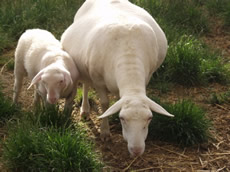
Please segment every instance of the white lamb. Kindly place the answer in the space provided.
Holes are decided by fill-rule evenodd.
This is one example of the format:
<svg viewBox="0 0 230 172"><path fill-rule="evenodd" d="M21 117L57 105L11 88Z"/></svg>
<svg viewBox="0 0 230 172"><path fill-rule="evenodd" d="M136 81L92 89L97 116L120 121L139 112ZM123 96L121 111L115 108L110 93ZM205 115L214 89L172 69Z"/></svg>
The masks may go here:
<svg viewBox="0 0 230 172"><path fill-rule="evenodd" d="M63 47L73 58L80 72L80 80L84 83L84 87L83 103L81 109L81 114L89 113L89 105L87 95L88 85L92 85L99 94L101 105L104 112L99 118L102 118L101 131L101 138L104 139L110 135L109 123L107 118L108 116L120 111L119 115L122 126L122 131L124 139L128 142L128 149L131 155L142 155L145 149L145 141L148 131L148 126L152 118L152 114L151 110L164 115L174 117L165 110L146 96L146 86L150 79L153 72L161 65L165 58L167 50L167 41L165 35L159 26L152 17L152 16L143 9L131 3L127 0L86 0L75 16L74 21L70 27L63 33L61 40ZM119 95L120 99L108 109L109 103L107 91Z"/></svg>
<svg viewBox="0 0 230 172"><path fill-rule="evenodd" d="M78 80L79 73L73 60L63 49L59 41L49 32L44 30L38 29L31 29L22 34L18 42L15 53L15 66L14 73L15 77L13 98L13 102L16 103L18 102L18 97L21 90L22 85L23 77L27 75L32 81L28 89L32 86L36 84L36 88L34 96L34 104L39 103L39 96L41 96L45 103L56 104L60 97L66 99L65 105L65 109L71 110L74 98L76 94L77 78Z"/></svg>

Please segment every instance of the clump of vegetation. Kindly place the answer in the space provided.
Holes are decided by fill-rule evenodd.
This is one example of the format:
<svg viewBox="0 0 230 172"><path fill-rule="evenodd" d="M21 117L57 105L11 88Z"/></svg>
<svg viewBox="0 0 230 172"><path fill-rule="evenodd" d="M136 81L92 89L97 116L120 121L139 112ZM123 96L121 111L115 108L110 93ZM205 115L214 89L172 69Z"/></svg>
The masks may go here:
<svg viewBox="0 0 230 172"><path fill-rule="evenodd" d="M181 39L177 42L173 42L170 46L167 57L166 57L167 62L166 67L167 65L167 72L166 70L167 75L171 81L184 85L189 86L193 86L199 84L202 80L202 75L200 65L201 67L201 61L203 54L201 54L202 50L201 51L202 47L200 44L198 40L191 36L187 36L185 35L181 37Z"/></svg>
<svg viewBox="0 0 230 172"><path fill-rule="evenodd" d="M219 54L214 53L210 53L210 51L206 50L204 52L206 58L202 59L201 69L202 73L202 74L207 82L211 83L216 82L216 83L225 84L229 82L230 80L230 70L228 66L228 64L223 63L220 56L217 55Z"/></svg>
<svg viewBox="0 0 230 172"><path fill-rule="evenodd" d="M5 49L9 48L10 45L16 41L25 30L33 28L39 28L48 30L52 32L55 36L60 36L63 32L72 22L77 9L81 6L84 1L82 0L48 0L50 1L44 0L37 1L31 0L17 0L19 1L2 0L0 4L0 31L1 35L0 42L0 54Z"/></svg>
<svg viewBox="0 0 230 172"><path fill-rule="evenodd" d="M209 0L204 2L205 6L207 6L207 10L208 9L210 14L213 15L217 15L222 18L223 18L225 23L223 23L227 26L230 26L230 1L228 0Z"/></svg>
<svg viewBox="0 0 230 172"><path fill-rule="evenodd" d="M86 131L77 125L73 125L70 120L64 113L57 110L57 106L44 110L37 111L33 113L31 112L16 120L12 120L8 123L9 129L7 139L3 143L3 153L2 158L5 166L9 169L23 171L101 171L102 165L99 159L99 155L94 150L94 146L87 137Z"/></svg>
<svg viewBox="0 0 230 172"><path fill-rule="evenodd" d="M173 2L170 0L147 0L135 1L133 0L133 2L140 6L144 8L153 16L158 20L158 19L162 20L167 21L168 25L172 25L175 27L179 27L183 29L188 30L193 33L196 33L207 32L209 27L208 22L208 17L206 16L202 12L200 4L195 1L185 0L184 1L178 0L174 0Z"/></svg>
<svg viewBox="0 0 230 172"><path fill-rule="evenodd" d="M189 100L183 100L173 105L169 105L165 106L165 109L172 114L176 116L172 118L156 114L153 115L153 118L149 126L149 138L154 139L158 139L179 144L181 146L190 146L206 142L211 136L209 132L209 128L211 127L211 122L206 117L204 111Z"/></svg>
<svg viewBox="0 0 230 172"><path fill-rule="evenodd" d="M226 91L228 92L218 93L212 93L210 97L209 96L209 101L207 101L213 105L218 104L220 105L226 103L230 103L230 91Z"/></svg>
<svg viewBox="0 0 230 172"><path fill-rule="evenodd" d="M31 125L31 123L23 123L19 122L15 127L11 127L8 133L8 136L3 145L3 161L5 165L8 169L14 170L25 171L92 171L100 171L102 166L98 158L98 156L95 152L91 143L86 138L80 128L75 129L77 130L67 129L61 131L51 127L49 128L40 128L36 125Z"/></svg>
<svg viewBox="0 0 230 172"><path fill-rule="evenodd" d="M230 73L226 66L222 64L220 58L217 54L212 52L199 41L199 40L192 36L183 35L179 40L171 42L169 46L168 53L165 61L154 77L162 78L164 80L169 81L183 85L188 86L192 86L199 85L212 82L225 83L229 81Z"/></svg>
<svg viewBox="0 0 230 172"><path fill-rule="evenodd" d="M83 94L83 89L79 86L77 90L77 94L75 98L75 101L78 106L81 106L82 102ZM88 97L90 106L91 106L96 103L93 101L96 99L97 95L96 96L96 91L92 89L90 89L88 93Z"/></svg>
<svg viewBox="0 0 230 172"><path fill-rule="evenodd" d="M1 90L1 87L0 89L0 123L3 123L1 122L5 123L6 120L10 119L13 115L21 113L20 112L20 108L14 104L12 104L12 102L5 96L4 95Z"/></svg>
<svg viewBox="0 0 230 172"><path fill-rule="evenodd" d="M71 118L71 114L67 111L61 111L59 105L51 105L49 106L44 108L40 107L35 108L34 112L28 113L27 119L28 118L30 118L31 122L35 124L35 125L39 125L41 127L53 127L63 129L70 127L73 124Z"/></svg>

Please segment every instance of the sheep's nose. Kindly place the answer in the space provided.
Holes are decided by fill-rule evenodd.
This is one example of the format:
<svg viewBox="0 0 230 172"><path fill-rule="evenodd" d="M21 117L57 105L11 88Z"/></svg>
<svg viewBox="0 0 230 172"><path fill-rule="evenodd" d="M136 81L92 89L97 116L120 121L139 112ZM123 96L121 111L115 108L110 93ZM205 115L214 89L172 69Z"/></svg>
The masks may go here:
<svg viewBox="0 0 230 172"><path fill-rule="evenodd" d="M130 150L132 155L134 156L138 156L142 155L143 151L143 148L141 147L131 147Z"/></svg>

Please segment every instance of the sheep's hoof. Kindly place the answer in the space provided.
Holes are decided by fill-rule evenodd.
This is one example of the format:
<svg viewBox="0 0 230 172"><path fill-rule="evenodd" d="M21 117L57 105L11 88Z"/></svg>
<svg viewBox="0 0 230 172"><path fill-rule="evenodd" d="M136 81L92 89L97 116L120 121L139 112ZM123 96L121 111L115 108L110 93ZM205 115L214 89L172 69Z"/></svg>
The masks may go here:
<svg viewBox="0 0 230 172"><path fill-rule="evenodd" d="M101 131L100 136L100 137L103 142L107 142L111 140L111 136L110 132L104 132L102 133Z"/></svg>

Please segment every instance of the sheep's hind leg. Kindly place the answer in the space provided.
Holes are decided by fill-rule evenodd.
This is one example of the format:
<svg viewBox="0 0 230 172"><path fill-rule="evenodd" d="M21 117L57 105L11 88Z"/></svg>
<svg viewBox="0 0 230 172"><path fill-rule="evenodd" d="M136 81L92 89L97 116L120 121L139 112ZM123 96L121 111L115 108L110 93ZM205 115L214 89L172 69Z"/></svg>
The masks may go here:
<svg viewBox="0 0 230 172"><path fill-rule="evenodd" d="M100 129L101 130L100 132L100 136L102 141L106 141L110 140L110 129L109 124L108 117L104 117L106 118L102 118ZM104 89L100 89L96 91L98 92L100 99L100 101L102 108L103 113L108 109L109 105L109 99L107 95L107 93Z"/></svg>
<svg viewBox="0 0 230 172"><path fill-rule="evenodd" d="M89 119L89 117L90 107L88 97L89 86L87 84L83 84L83 91L82 104L80 109L80 113L81 117L86 118L84 119Z"/></svg>

